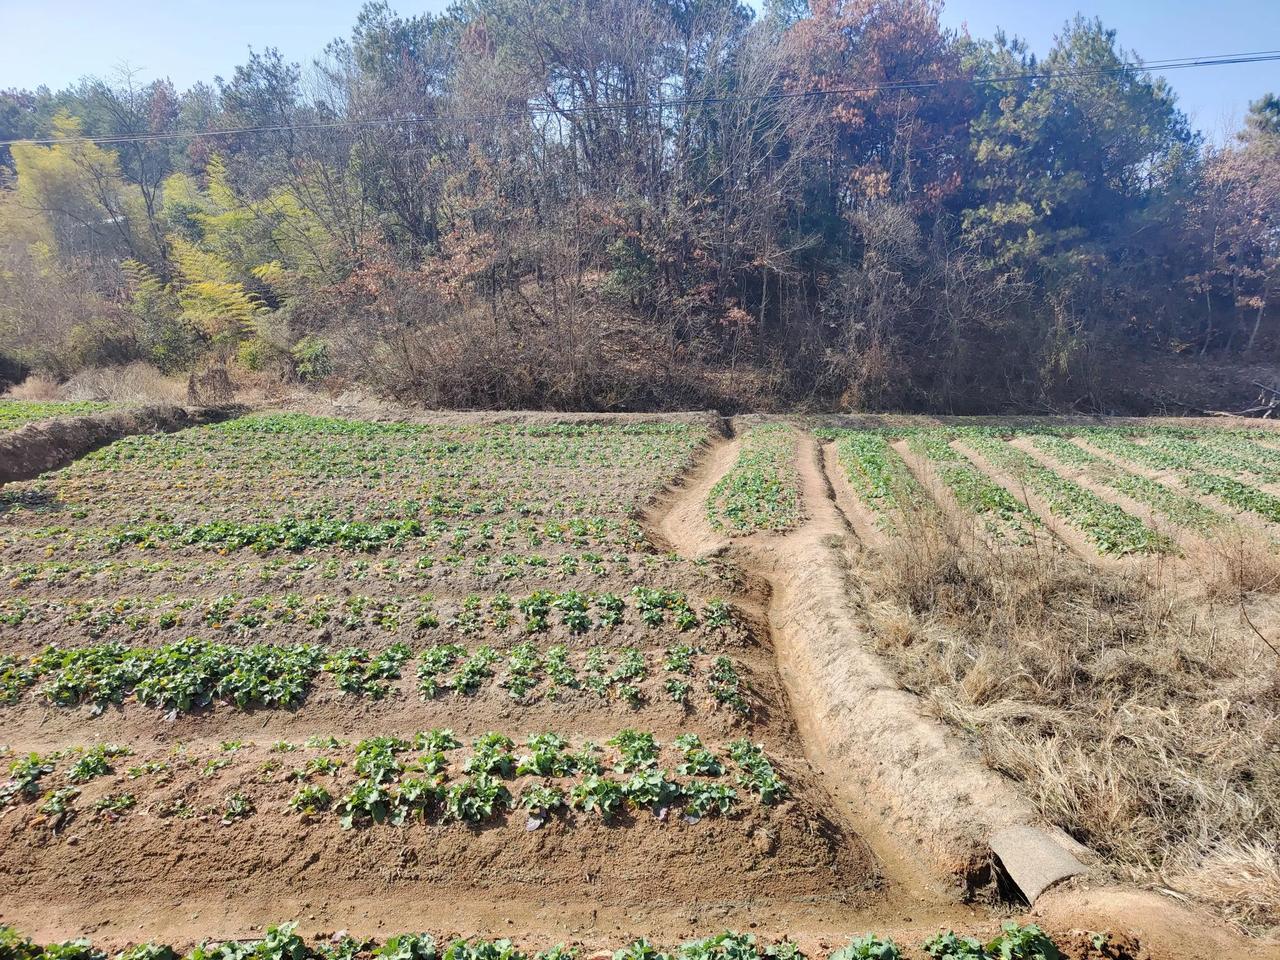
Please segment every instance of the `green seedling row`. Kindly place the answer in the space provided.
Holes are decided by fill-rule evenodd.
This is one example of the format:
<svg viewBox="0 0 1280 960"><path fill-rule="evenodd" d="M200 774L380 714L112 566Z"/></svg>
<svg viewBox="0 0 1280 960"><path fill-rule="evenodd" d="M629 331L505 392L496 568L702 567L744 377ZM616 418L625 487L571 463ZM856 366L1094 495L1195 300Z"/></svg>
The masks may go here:
<svg viewBox="0 0 1280 960"><path fill-rule="evenodd" d="M674 811L692 823L706 817L732 817L749 798L769 807L789 797L790 790L760 746L743 739L730 742L722 753L707 747L696 734L681 734L666 748L650 733L625 728L600 745L587 740L575 744L551 731L530 736L520 747L511 737L496 731L475 736L467 754L460 739L447 729L434 729L408 737L380 736L363 739L353 746L333 738L314 738L300 747L284 740L273 744L269 761L257 764L253 777L295 784L287 809L310 818L336 817L344 829L417 821L482 823L521 809L539 826L568 808L609 822L626 810L647 810L661 818ZM98 778L126 773L139 791L171 782L176 763L205 777L253 762L243 741L227 741L211 756L199 757L184 753L170 759L130 765L131 750L114 744L20 757L9 764L10 779L0 787L0 807L29 805L62 826L86 812L119 819L146 799L135 792L107 795L113 802L84 809L78 802L84 785ZM253 817L266 802L239 791L230 794L216 812L227 822ZM297 753L290 771L285 760Z"/></svg>
<svg viewBox="0 0 1280 960"><path fill-rule="evenodd" d="M15 429L28 423L64 416L77 416L109 409L111 404L98 402L84 401L56 402L39 402L8 400L0 400L0 432Z"/></svg>
<svg viewBox="0 0 1280 960"><path fill-rule="evenodd" d="M1205 534L1219 527L1227 520L1222 515L1152 479L1127 471L1110 461L1095 455L1061 436L1050 434L1035 434L1032 441L1035 446L1061 462L1083 469L1094 480L1109 486L1137 501L1147 505L1180 526Z"/></svg>
<svg viewBox="0 0 1280 960"><path fill-rule="evenodd" d="M1137 442L1131 435L1112 430L1095 430L1087 434L1089 441L1100 448L1151 469L1174 472L1184 486L1197 493L1214 496L1238 510L1253 513L1270 521L1280 523L1280 497L1261 491L1250 485L1232 477L1190 469L1179 453L1171 452L1164 446Z"/></svg>
<svg viewBox="0 0 1280 960"><path fill-rule="evenodd" d="M891 515L896 511L933 509L932 501L899 454L891 447L889 438L881 433L865 431L833 431L822 433L834 440L837 457L856 495L876 513L881 527L892 528Z"/></svg>
<svg viewBox="0 0 1280 960"><path fill-rule="evenodd" d="M1146 432L1144 439L1146 444L1166 452L1182 461L1186 466L1250 477L1266 482L1280 482L1280 458L1273 453L1269 456L1255 456L1246 448L1232 440L1230 435L1224 432L1205 430L1191 434L1181 431L1157 431Z"/></svg>
<svg viewBox="0 0 1280 960"><path fill-rule="evenodd" d="M1170 540L1123 510L1041 464L1032 456L1010 445L999 434L979 429L966 429L961 432L961 438L996 466L1009 471L1016 481L1025 483L1030 490L1045 500L1051 512L1079 531L1102 553L1115 556L1167 552L1174 548Z"/></svg>
<svg viewBox="0 0 1280 960"><path fill-rule="evenodd" d="M129 634L147 630L180 632L203 628L243 638L282 627L352 631L374 630L390 635L423 635L438 630L469 637L486 631L540 634L556 628L577 635L632 624L649 631L670 627L680 632L728 628L735 616L731 605L713 598L698 609L683 592L637 587L625 594L578 591L536 591L523 596L470 594L458 601L437 601L432 595L393 597L316 595L306 598L296 594L225 594L212 598L144 597L34 602L18 597L0 600L0 627L29 628L45 624L82 630L89 639L102 639L113 633Z"/></svg>
<svg viewBox="0 0 1280 960"><path fill-rule="evenodd" d="M356 646L325 650L309 643L290 646L259 644L240 646L189 638L158 647L130 647L116 642L65 650L50 648L30 659L0 654L0 704L15 704L34 687L45 702L66 707L89 704L99 710L131 698L142 705L186 713L218 702L241 708L290 708L303 702L322 677L330 677L342 693L375 699L386 697L415 653L401 642L376 652ZM734 661L722 654L707 661L701 646L677 643L658 656L627 647L611 652L597 646L579 652L559 643L544 648L525 640L504 653L487 644L469 649L453 643L431 645L417 655L417 689L423 700L445 695L472 695L494 682L523 704L545 696L556 700L578 691L639 706L646 698L640 685L660 670L663 677L662 697L686 706L704 691L714 704L746 716L750 711L747 688Z"/></svg>
<svg viewBox="0 0 1280 960"><path fill-rule="evenodd" d="M987 521L987 529L995 537L1026 544L1043 523L1026 505L988 477L965 455L950 444L952 433L945 430L922 430L909 435L909 443L913 451L924 456L932 465L939 478L961 506Z"/></svg>
<svg viewBox="0 0 1280 960"><path fill-rule="evenodd" d="M357 939L347 934L307 942L296 933L296 921L269 926L262 938L253 940L205 941L184 954L167 945L151 942L136 945L116 954L113 960L578 960L584 951L561 944L538 951L522 949L509 939L439 938L421 931L396 934L383 941ZM810 960L792 940L767 942L752 934L727 931L664 950L645 939L634 940L612 953L611 960ZM1054 941L1035 925L1022 925L1009 920L995 938L985 942L949 931L929 937L920 947L932 960L1062 960L1063 954ZM10 927L0 927L0 956L7 960L110 960L109 956L84 939L39 946ZM901 960L903 950L892 940L868 932L829 953L827 960ZM1090 934L1090 945L1101 956L1107 956L1108 936L1102 933ZM601 957L601 951L591 950L590 956Z"/></svg>
<svg viewBox="0 0 1280 960"><path fill-rule="evenodd" d="M797 434L787 425L767 425L752 428L744 434L737 461L709 492L706 505L708 518L714 528L733 532L786 531L798 525L803 518L799 475L795 463Z"/></svg>

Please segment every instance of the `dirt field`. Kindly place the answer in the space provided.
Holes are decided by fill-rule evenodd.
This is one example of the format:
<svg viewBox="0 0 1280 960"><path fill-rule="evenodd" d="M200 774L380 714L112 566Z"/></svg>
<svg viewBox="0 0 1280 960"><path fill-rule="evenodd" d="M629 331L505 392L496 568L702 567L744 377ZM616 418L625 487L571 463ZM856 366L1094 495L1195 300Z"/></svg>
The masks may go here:
<svg viewBox="0 0 1280 960"><path fill-rule="evenodd" d="M0 920L41 941L89 935L102 946L252 937L286 919L310 936L381 937L408 930L615 949L642 935L663 946L732 929L794 940L815 956L869 931L894 938L910 956L941 929L989 939L1007 918L1039 923L1073 956L1275 956L1278 667L1272 537L1280 521L1280 434L1034 425L1017 434L921 421L725 422L716 417L427 416L374 423L282 413L122 438L56 472L0 489L0 721L12 768L0 807ZM1082 871L1025 904L1028 870L1053 850ZM1000 836L1031 829L1031 855L1000 847Z"/></svg>

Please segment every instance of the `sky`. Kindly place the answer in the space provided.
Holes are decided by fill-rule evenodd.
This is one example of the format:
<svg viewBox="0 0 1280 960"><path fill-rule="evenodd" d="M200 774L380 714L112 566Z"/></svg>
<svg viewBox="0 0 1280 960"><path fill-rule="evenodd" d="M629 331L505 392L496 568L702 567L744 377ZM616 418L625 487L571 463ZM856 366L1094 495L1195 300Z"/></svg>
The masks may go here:
<svg viewBox="0 0 1280 960"><path fill-rule="evenodd" d="M361 0L132 0L0 0L0 88L62 87L85 75L106 76L127 63L144 81L167 75L180 89L218 75L228 77L250 48L278 47L287 58L307 63L334 37L348 34ZM1063 3L1028 0L949 0L942 13L945 25L982 37L992 35L997 27L1026 39L1037 54L1045 52L1064 23L1078 12L1101 16L1105 24L1117 30L1120 44L1148 60L1280 49L1280 0L1072 0ZM1239 125L1250 101L1270 89L1280 93L1280 61L1258 64L1205 67L1171 72L1168 77L1192 123L1213 140L1221 140ZM447 0L392 0L392 7L405 14L441 10Z"/></svg>

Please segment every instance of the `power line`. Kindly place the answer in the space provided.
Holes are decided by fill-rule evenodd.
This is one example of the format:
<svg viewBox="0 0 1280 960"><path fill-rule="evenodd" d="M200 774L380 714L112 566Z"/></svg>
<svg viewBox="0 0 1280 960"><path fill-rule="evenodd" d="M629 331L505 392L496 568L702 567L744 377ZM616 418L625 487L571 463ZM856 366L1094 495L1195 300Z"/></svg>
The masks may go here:
<svg viewBox="0 0 1280 960"><path fill-rule="evenodd" d="M1023 73L986 77L956 76L885 82L857 87L838 87L809 90L680 98L635 100L576 106L532 105L522 109L489 114L383 117L227 128L210 130L93 137L71 137L0 141L0 148L19 144L48 145L91 143L102 145L157 142L255 134L340 129L359 129L379 126L484 123L519 120L545 116L583 115L624 110L716 105L727 103L806 99L830 96L930 89L948 85L969 83L978 86L1055 79L1080 79L1137 72L1145 73L1204 67L1280 61L1280 49L1247 53L1176 58L1093 69Z"/></svg>

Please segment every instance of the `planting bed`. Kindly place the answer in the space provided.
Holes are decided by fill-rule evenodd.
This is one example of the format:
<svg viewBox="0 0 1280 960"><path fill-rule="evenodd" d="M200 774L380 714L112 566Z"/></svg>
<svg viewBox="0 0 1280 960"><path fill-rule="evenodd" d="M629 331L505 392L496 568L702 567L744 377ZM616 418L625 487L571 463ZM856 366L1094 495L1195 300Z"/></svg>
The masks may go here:
<svg viewBox="0 0 1280 960"><path fill-rule="evenodd" d="M21 401L0 399L0 432L13 430L26 424L66 416L74 416L103 411L110 408L111 404L87 401L50 402Z"/></svg>

